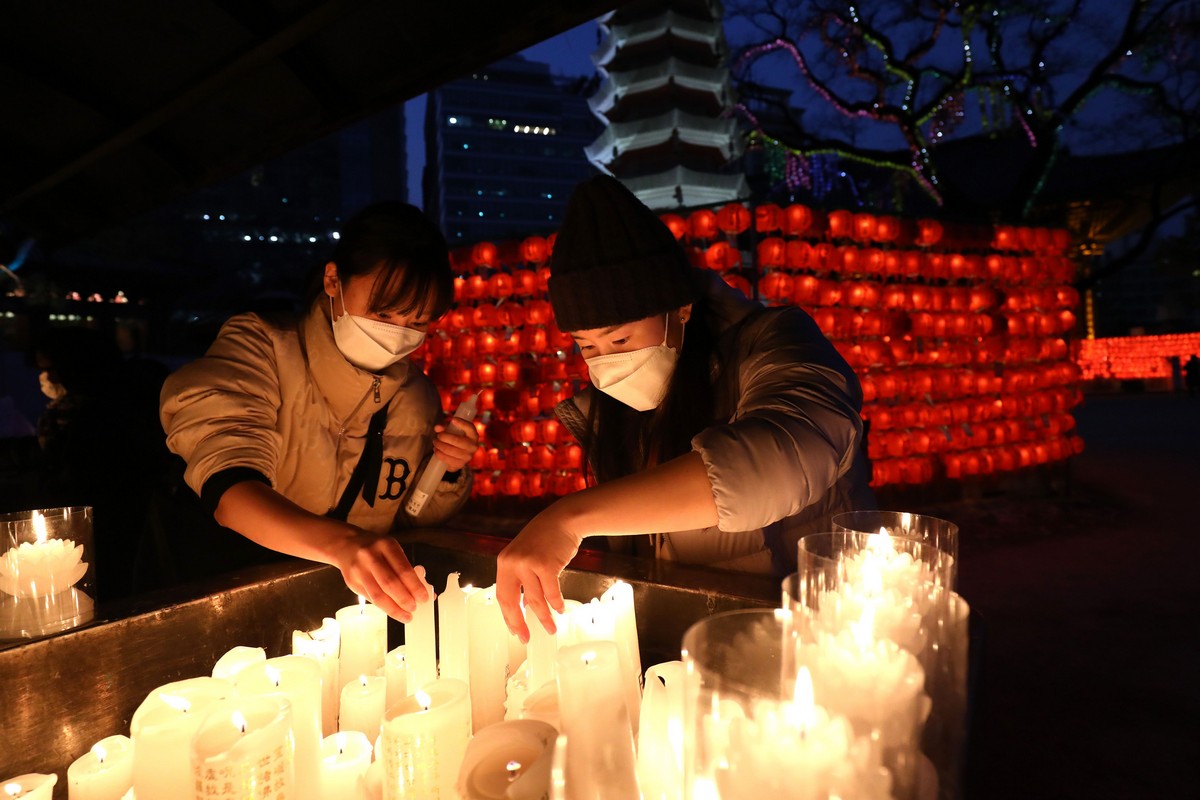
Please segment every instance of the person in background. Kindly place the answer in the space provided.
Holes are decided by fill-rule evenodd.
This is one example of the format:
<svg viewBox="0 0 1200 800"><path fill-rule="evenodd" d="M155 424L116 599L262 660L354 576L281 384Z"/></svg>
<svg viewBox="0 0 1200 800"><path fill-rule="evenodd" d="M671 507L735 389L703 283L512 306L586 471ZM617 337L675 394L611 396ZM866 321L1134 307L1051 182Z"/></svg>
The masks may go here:
<svg viewBox="0 0 1200 800"><path fill-rule="evenodd" d="M617 180L601 174L582 183L573 191L552 255L549 293L558 326L572 335L586 361L592 386L558 406L556 414L583 446L594 486L556 501L530 521L498 555L497 597L509 629L523 639L529 634L520 609L521 596L549 632L555 629L550 609L564 610L558 577L588 535L631 539L656 558L780 576L795 569L797 542L803 534L827 529L833 513L875 505L864 454L861 387L852 370L805 312L795 307L764 308L726 285L717 274L692 268L681 246L660 219Z"/></svg>
<svg viewBox="0 0 1200 800"><path fill-rule="evenodd" d="M161 418L169 447L186 462L185 480L221 525L270 550L333 565L339 569L349 587L403 622L427 594L392 532L398 528L439 524L458 511L468 497L472 478L466 466L479 441L473 424L443 416L438 391L407 357L421 345L430 322L444 314L453 301L453 281L446 242L434 224L415 206L390 202L366 208L345 224L331 257L315 281L308 310L302 317L243 314L227 320L207 354L170 375L162 391ZM402 508L426 461L435 453L447 464L448 472L417 519L410 518Z"/></svg>
<svg viewBox="0 0 1200 800"><path fill-rule="evenodd" d="M50 328L38 337L33 350L40 387L48 402L36 425L40 453L35 507L92 506L98 599L105 601L126 597L139 591L137 572L139 556L156 487L169 455L155 412L155 399L162 384L129 369L121 358L113 337L105 332L78 327Z"/></svg>

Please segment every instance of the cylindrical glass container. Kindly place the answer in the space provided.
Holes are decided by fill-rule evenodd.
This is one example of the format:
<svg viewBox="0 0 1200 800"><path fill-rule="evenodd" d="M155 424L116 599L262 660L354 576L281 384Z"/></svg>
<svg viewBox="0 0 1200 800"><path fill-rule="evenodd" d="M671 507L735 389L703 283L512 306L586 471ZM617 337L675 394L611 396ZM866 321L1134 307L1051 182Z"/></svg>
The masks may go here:
<svg viewBox="0 0 1200 800"><path fill-rule="evenodd" d="M74 506L5 513L0 515L0 640L38 637L75 627L93 620L96 572L94 563L92 509L88 506Z"/></svg>

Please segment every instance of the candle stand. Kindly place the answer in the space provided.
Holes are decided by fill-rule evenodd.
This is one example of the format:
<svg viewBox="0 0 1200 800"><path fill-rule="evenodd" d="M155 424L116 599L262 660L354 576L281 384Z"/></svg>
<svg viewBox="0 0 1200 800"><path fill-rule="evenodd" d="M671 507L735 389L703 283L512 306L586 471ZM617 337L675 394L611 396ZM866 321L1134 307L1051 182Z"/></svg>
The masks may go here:
<svg viewBox="0 0 1200 800"><path fill-rule="evenodd" d="M0 641L35 638L84 624L94 618L95 572L92 550L92 507L76 506L15 512L0 514Z"/></svg>
<svg viewBox="0 0 1200 800"><path fill-rule="evenodd" d="M167 682L208 674L219 657L236 645L262 646L269 658L290 654L293 630L319 628L324 617L355 600L334 568L290 560L97 608L92 623L24 643L0 642L0 718L5 746L0 748L0 776L50 771L64 776L69 764L105 736L128 733L131 716L149 692ZM632 585L643 666L678 659L684 633L695 621L720 612L752 607L771 608L780 605L780 584L772 577L725 572L582 550L561 577L565 597L597 598L619 579ZM486 587L495 581L495 557L508 540L447 529L429 529L408 533L403 542L412 563L424 565L433 586L444 586L448 573L458 571L463 582ZM389 620L389 647L401 644L401 624ZM53 797L66 799L66 781L60 779Z"/></svg>

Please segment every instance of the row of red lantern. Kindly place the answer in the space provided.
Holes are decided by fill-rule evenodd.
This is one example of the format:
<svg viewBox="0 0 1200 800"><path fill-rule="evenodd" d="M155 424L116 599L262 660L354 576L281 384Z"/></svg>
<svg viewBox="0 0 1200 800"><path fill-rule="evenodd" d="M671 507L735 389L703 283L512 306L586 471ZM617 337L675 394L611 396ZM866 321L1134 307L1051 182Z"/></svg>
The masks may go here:
<svg viewBox="0 0 1200 800"><path fill-rule="evenodd" d="M552 254L557 233L547 237L530 236L520 241L480 242L468 247L453 249L450 254L452 265L460 272L467 272L482 268L496 268L502 265L530 264L539 265L547 262Z"/></svg>
<svg viewBox="0 0 1200 800"><path fill-rule="evenodd" d="M453 279L454 297L456 302L483 300L501 300L514 297L521 298L544 297L547 293L550 270L547 266L534 269L520 268L510 271L496 270L487 275L480 273L465 275L459 274Z"/></svg>
<svg viewBox="0 0 1200 800"><path fill-rule="evenodd" d="M559 446L543 444L532 445L520 444L503 447L491 444L479 447L469 463L473 470L501 470L511 468L530 470L550 470L555 469L582 470L583 458L582 448L574 442Z"/></svg>
<svg viewBox="0 0 1200 800"><path fill-rule="evenodd" d="M1055 311L1029 311L1004 315L1007 321L1007 331L1010 335L1019 337L1024 336L1032 337L1050 336L1067 333L1073 330L1077 322L1077 318L1074 312L1068 309L1062 309Z"/></svg>
<svg viewBox="0 0 1200 800"><path fill-rule="evenodd" d="M524 301L505 301L497 303L483 302L472 304L465 303L456 306L434 325L430 326L430 332L441 331L452 333L469 329L503 329L520 327L526 325L540 325L550 327L554 326L552 305L546 300L540 298Z"/></svg>
<svg viewBox="0 0 1200 800"><path fill-rule="evenodd" d="M1023 312L1012 315L993 315L964 312L911 312L861 311L848 308L828 307L808 308L809 314L828 338L835 340L856 340L861 337L878 336L894 337L907 334L919 339L977 340L988 336L998 329L1007 332L1009 337L1045 337L1067 332L1074 327L1076 320L1074 313L1066 310L1054 312Z"/></svg>
<svg viewBox="0 0 1200 800"><path fill-rule="evenodd" d="M575 441L567 429L553 415L542 419L522 418L509 421L498 418L494 418L485 426L481 438L489 446L504 448L516 445L570 445Z"/></svg>
<svg viewBox="0 0 1200 800"><path fill-rule="evenodd" d="M1047 429L1056 435L1074 428L1075 422L1069 411L1069 398L1060 401L1046 392L992 401L977 399L959 400L930 404L917 403L864 409L864 418L870 421L870 438L875 439L889 432L933 435L939 441L915 447L903 453L888 453L892 455L932 452L969 446L1013 442L1037 437L1036 431ZM1044 413L1031 416L1022 412L1037 408L1045 409Z"/></svg>
<svg viewBox="0 0 1200 800"><path fill-rule="evenodd" d="M991 336L975 339L915 340L909 337L858 338L839 337L836 325L832 334L826 329L839 353L862 375L877 371L903 367L991 367L997 364L1016 365L1062 360L1067 349L1065 342L1058 338L1012 338L1005 336Z"/></svg>
<svg viewBox="0 0 1200 800"><path fill-rule="evenodd" d="M494 391L509 388L529 388L548 385L557 382L588 381L588 373L581 359L567 361L550 360L534 365L508 360L497 361L476 361L470 365L460 362L456 364L447 363L431 364L425 370L435 384L456 387L490 388Z"/></svg>
<svg viewBox="0 0 1200 800"><path fill-rule="evenodd" d="M508 386L479 388L471 384L440 385L438 389L443 409L453 409L473 394L478 394L477 407L480 413L488 412L509 420L521 417L533 418L552 414L555 407L561 402L577 393L579 387L563 382L554 382L534 386L522 387Z"/></svg>
<svg viewBox="0 0 1200 800"><path fill-rule="evenodd" d="M915 456L882 458L872 462L872 487L900 484L918 485L931 482L940 474L953 480L1013 471L1067 459L1082 452L1084 446L1082 438L1071 436L1040 442L997 446L950 453L939 458L932 456Z"/></svg>
<svg viewBox="0 0 1200 800"><path fill-rule="evenodd" d="M944 287L919 284L821 279L809 274L791 275L781 272L771 272L759 278L759 293L766 299L806 306L840 306L864 309L955 311L981 311L997 308L1000 304L1000 295L992 288L985 286L964 287L960 286Z"/></svg>
<svg viewBox="0 0 1200 800"><path fill-rule="evenodd" d="M1067 285L1037 289L1013 290L1007 293L1004 300L1003 306L1006 311L1019 311L1036 310L1047 311L1055 309L1073 309L1078 308L1080 301L1080 295L1074 287Z"/></svg>
<svg viewBox="0 0 1200 800"><path fill-rule="evenodd" d="M474 331L466 330L454 336L431 336L426 339L425 358L430 364L443 361L460 363L473 358L499 356L512 357L563 353L567 358L574 348L574 340L551 326L539 327L526 326L504 332L490 330Z"/></svg>
<svg viewBox="0 0 1200 800"><path fill-rule="evenodd" d="M485 471L475 475L472 494L476 497L489 498L499 496L515 498L537 498L549 496L559 497L588 488L586 480L581 472L566 472L526 471L515 469L507 469L500 471Z"/></svg>
<svg viewBox="0 0 1200 800"><path fill-rule="evenodd" d="M1077 366L1069 362L1008 370L1001 376L976 371L957 369L917 369L872 372L859 376L865 403L870 404L879 401L894 401L925 400L931 402L980 396L985 397L1008 393L1025 393L1046 390L1062 390L1077 386L1080 374Z"/></svg>

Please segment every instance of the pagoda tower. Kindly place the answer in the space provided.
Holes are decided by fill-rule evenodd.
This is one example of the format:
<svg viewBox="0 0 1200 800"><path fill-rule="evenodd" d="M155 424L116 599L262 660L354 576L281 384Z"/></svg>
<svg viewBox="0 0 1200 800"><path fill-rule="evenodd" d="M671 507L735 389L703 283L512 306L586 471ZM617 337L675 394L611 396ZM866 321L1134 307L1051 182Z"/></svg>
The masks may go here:
<svg viewBox="0 0 1200 800"><path fill-rule="evenodd" d="M722 24L723 8L717 0L636 0L599 19L604 41L592 56L603 82L588 102L592 111L607 127L585 151L595 167L618 178L648 206L657 210L713 204L746 198L750 190L740 166L742 143L734 117L728 113L733 103Z"/></svg>

